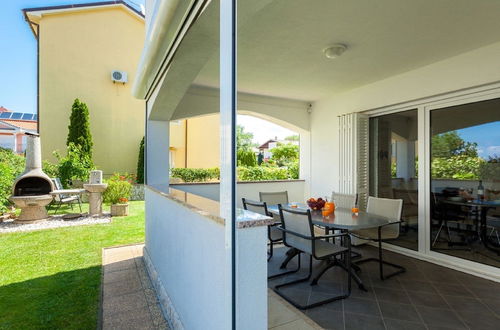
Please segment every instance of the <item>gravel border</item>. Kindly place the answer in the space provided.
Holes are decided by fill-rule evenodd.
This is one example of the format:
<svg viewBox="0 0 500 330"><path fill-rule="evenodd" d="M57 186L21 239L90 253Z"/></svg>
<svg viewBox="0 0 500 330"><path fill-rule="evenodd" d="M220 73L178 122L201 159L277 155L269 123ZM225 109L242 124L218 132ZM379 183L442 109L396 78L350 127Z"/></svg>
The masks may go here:
<svg viewBox="0 0 500 330"><path fill-rule="evenodd" d="M86 213L79 217L72 219L63 219L63 215L58 215L50 216L48 220L35 223L28 224L24 224L14 223L14 219L5 220L4 222L0 222L0 234L5 233L19 232L23 232L41 230L66 227L88 225L103 224L111 222L111 215L108 213L104 213L102 216L96 217L91 216Z"/></svg>

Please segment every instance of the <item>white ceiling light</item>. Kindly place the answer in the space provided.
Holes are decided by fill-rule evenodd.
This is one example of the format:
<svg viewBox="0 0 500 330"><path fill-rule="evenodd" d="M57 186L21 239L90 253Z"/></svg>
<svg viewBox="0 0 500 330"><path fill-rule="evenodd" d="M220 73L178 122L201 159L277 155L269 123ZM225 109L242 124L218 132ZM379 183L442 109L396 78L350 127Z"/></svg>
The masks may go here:
<svg viewBox="0 0 500 330"><path fill-rule="evenodd" d="M332 59L336 58L340 56L346 51L347 47L346 45L342 44L335 44L333 45L328 47L323 50L324 53L327 58Z"/></svg>

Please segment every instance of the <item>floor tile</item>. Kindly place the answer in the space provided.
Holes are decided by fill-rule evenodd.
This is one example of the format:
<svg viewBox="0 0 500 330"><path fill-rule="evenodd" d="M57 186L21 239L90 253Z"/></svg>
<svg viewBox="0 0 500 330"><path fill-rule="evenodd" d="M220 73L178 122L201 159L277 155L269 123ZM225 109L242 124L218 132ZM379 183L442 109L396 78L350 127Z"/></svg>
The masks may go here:
<svg viewBox="0 0 500 330"><path fill-rule="evenodd" d="M481 314L470 312L463 312L459 314L469 328L473 330L496 330L500 328L500 318L496 316L492 313L485 314Z"/></svg>
<svg viewBox="0 0 500 330"><path fill-rule="evenodd" d="M480 299L480 301L484 304L493 312L498 316L500 316L500 297L497 298L499 299L494 299L488 298Z"/></svg>
<svg viewBox="0 0 500 330"><path fill-rule="evenodd" d="M446 301L441 297L441 295L433 293L417 292L413 292L409 293L410 298L413 304L418 306L418 305L430 307L441 308L449 308Z"/></svg>
<svg viewBox="0 0 500 330"><path fill-rule="evenodd" d="M430 282L411 280L403 280L399 279L403 287L408 293L410 295L412 291L418 292L437 293L437 291L434 287Z"/></svg>
<svg viewBox="0 0 500 330"><path fill-rule="evenodd" d="M367 315L380 317L380 311L377 302L373 300L358 298L351 297L344 300L344 311L347 313L351 313Z"/></svg>
<svg viewBox="0 0 500 330"><path fill-rule="evenodd" d="M374 330L381 329L379 330L385 329L384 323L381 317L376 317L357 314L349 313L345 313L345 330Z"/></svg>
<svg viewBox="0 0 500 330"><path fill-rule="evenodd" d="M384 322L387 330L423 330L427 329L425 325L422 323L399 320L391 319L384 318Z"/></svg>
<svg viewBox="0 0 500 330"><path fill-rule="evenodd" d="M315 328L303 320L295 320L295 321L275 327L274 327L270 329L277 330L304 330L315 329Z"/></svg>
<svg viewBox="0 0 500 330"><path fill-rule="evenodd" d="M440 284L435 284L435 287L440 294L445 295L452 296L473 297L472 293L464 286L461 284L456 284L438 283Z"/></svg>
<svg viewBox="0 0 500 330"><path fill-rule="evenodd" d="M344 328L344 318L342 312L333 311L329 309L322 307L318 307L307 311L306 314L308 316L317 323L317 324L326 329L343 330Z"/></svg>
<svg viewBox="0 0 500 330"><path fill-rule="evenodd" d="M385 302L381 301L379 303L383 318L387 318L401 320L405 321L422 322L414 306L409 304L401 304Z"/></svg>
<svg viewBox="0 0 500 330"><path fill-rule="evenodd" d="M478 298L470 297L465 297L449 296L443 295L444 298L451 307L453 309L459 313L463 312L486 313L490 312L489 308L482 302Z"/></svg>
<svg viewBox="0 0 500 330"><path fill-rule="evenodd" d="M297 320L297 315L291 310L281 303L275 298L270 297L268 300L268 327L271 328Z"/></svg>
<svg viewBox="0 0 500 330"><path fill-rule="evenodd" d="M417 309L425 324L430 326L447 327L457 329L466 329L465 325L458 317L455 312L449 309L435 308L428 307L422 306L416 306Z"/></svg>
<svg viewBox="0 0 500 330"><path fill-rule="evenodd" d="M401 290L390 289L384 288L374 288L375 293L378 300L381 301L385 301L397 303L401 303L410 304L410 300L407 295L405 291Z"/></svg>

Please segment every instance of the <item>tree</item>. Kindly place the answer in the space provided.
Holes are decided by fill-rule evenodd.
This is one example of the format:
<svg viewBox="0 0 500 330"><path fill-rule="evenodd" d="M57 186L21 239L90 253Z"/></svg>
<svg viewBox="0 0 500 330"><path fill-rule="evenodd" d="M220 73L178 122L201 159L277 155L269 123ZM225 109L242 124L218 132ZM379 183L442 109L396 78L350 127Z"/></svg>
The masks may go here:
<svg viewBox="0 0 500 330"><path fill-rule="evenodd" d="M278 166L288 166L299 159L299 146L289 143L285 144L279 143L277 147L271 149L272 154L271 158L275 161Z"/></svg>
<svg viewBox="0 0 500 330"><path fill-rule="evenodd" d="M299 141L300 139L299 135L293 135L285 137L285 140L288 141Z"/></svg>
<svg viewBox="0 0 500 330"><path fill-rule="evenodd" d="M237 150L237 160L238 166L248 166L252 167L257 166L257 161L255 153L250 149L241 149Z"/></svg>
<svg viewBox="0 0 500 330"><path fill-rule="evenodd" d="M467 142L461 138L457 131L452 131L432 136L432 156L442 158L449 158L453 156L465 155L471 157L478 157L477 147L477 143L471 142Z"/></svg>
<svg viewBox="0 0 500 330"><path fill-rule="evenodd" d="M253 138L253 134L250 132L245 132L244 126L238 125L236 127L236 144L237 150L250 150L254 147L256 147L256 144L252 142Z"/></svg>
<svg viewBox="0 0 500 330"><path fill-rule="evenodd" d="M143 137L140 143L139 153L137 167L137 183L142 184L144 183L144 148L145 138Z"/></svg>
<svg viewBox="0 0 500 330"><path fill-rule="evenodd" d="M89 113L87 105L79 100L80 99L75 99L74 104L73 102L70 118L70 123L68 127L68 136L66 144L69 148L70 144L74 144L78 148L81 155L88 159L92 160L92 149L93 145L91 131L90 133Z"/></svg>
<svg viewBox="0 0 500 330"><path fill-rule="evenodd" d="M256 166L257 162L255 154L252 149L257 145L252 142L253 138L253 134L249 132L245 132L244 127L240 125L237 125L236 130L236 136L237 158L237 164L240 166Z"/></svg>

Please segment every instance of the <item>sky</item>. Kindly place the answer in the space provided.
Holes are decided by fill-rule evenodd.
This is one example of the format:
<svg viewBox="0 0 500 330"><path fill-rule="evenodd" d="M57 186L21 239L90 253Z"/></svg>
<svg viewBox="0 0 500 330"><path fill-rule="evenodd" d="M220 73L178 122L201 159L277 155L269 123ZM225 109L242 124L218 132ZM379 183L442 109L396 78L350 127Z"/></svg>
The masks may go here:
<svg viewBox="0 0 500 330"><path fill-rule="evenodd" d="M496 121L491 123L480 125L470 127L458 130L458 133L465 141L478 143L478 155L483 158L488 159L489 156L493 157L495 155L500 157L500 121Z"/></svg>

